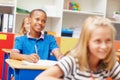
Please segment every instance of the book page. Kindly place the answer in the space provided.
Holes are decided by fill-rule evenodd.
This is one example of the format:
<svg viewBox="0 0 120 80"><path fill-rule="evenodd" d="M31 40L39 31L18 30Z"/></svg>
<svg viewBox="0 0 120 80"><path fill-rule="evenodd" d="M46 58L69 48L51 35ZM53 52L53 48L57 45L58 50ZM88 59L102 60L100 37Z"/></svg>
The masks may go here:
<svg viewBox="0 0 120 80"><path fill-rule="evenodd" d="M37 65L48 66L52 66L56 64L57 62L58 61L46 60L40 60L36 63L34 63L23 60L24 65L25 64L32 65Z"/></svg>

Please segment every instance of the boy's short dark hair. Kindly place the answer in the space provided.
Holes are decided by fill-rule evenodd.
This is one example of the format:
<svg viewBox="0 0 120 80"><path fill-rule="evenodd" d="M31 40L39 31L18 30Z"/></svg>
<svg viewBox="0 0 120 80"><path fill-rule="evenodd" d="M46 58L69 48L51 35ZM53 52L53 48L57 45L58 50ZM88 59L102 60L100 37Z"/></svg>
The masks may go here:
<svg viewBox="0 0 120 80"><path fill-rule="evenodd" d="M30 12L29 16L31 17L34 12L37 11L43 12L46 16L47 18L47 16L46 12L42 9L34 9Z"/></svg>

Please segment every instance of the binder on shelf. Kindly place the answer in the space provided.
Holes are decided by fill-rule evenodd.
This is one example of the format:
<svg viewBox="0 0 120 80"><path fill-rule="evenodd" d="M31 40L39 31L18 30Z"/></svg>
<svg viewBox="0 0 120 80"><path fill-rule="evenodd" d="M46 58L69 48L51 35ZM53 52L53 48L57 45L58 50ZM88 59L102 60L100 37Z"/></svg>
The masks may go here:
<svg viewBox="0 0 120 80"><path fill-rule="evenodd" d="M7 32L12 32L13 30L13 20L14 22L13 18L14 20L14 15L13 14L9 14L8 17L8 21Z"/></svg>
<svg viewBox="0 0 120 80"><path fill-rule="evenodd" d="M4 13L3 16L3 17L2 21L3 19L2 24L2 32L7 32L8 20L8 14Z"/></svg>
<svg viewBox="0 0 120 80"><path fill-rule="evenodd" d="M2 30L2 15L4 14L0 13L0 33Z"/></svg>
<svg viewBox="0 0 120 80"><path fill-rule="evenodd" d="M14 15L13 14L1 13L0 14L0 32L12 32L13 30Z"/></svg>

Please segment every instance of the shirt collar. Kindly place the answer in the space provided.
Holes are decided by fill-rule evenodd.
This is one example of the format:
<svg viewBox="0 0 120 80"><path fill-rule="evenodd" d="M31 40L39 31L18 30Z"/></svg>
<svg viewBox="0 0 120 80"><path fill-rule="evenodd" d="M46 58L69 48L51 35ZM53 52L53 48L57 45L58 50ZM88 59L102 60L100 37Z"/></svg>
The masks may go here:
<svg viewBox="0 0 120 80"><path fill-rule="evenodd" d="M39 38L37 39L44 39L44 33L45 32L41 31L41 34ZM28 38L33 38L28 34L31 32L29 32L26 34Z"/></svg>

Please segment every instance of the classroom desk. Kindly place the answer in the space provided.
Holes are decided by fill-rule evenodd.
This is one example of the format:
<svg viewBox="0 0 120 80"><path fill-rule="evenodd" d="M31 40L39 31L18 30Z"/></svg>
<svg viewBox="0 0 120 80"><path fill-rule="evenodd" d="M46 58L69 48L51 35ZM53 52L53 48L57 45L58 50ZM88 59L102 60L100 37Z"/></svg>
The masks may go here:
<svg viewBox="0 0 120 80"><path fill-rule="evenodd" d="M15 61L10 59L11 60L6 60L6 61L5 63L5 59L8 59L11 52L11 49L2 49L2 50L4 53L4 61L2 75L2 80L4 80L4 76L7 74L4 72L8 71L7 80L11 80L11 75L15 74L13 75L16 77L15 80L25 80L23 79L27 80L25 79L30 80L34 80L34 79L36 76L37 75L41 72L49 67L50 66L45 67L47 66L29 66L31 65L28 66L24 64L22 64L20 60L20 63L19 61ZM50 60L52 60L57 61L55 57L54 56L50 56L49 59ZM6 67L6 62L11 66L12 67ZM26 75L28 76L23 76L29 73L30 76ZM20 73L20 77L19 75Z"/></svg>
<svg viewBox="0 0 120 80"><path fill-rule="evenodd" d="M39 74L46 69L51 68L49 67L53 67L51 66L37 65L32 65L26 64L22 61L10 59L6 59L6 61L13 70L14 70L14 74L15 80L34 80L35 77Z"/></svg>

